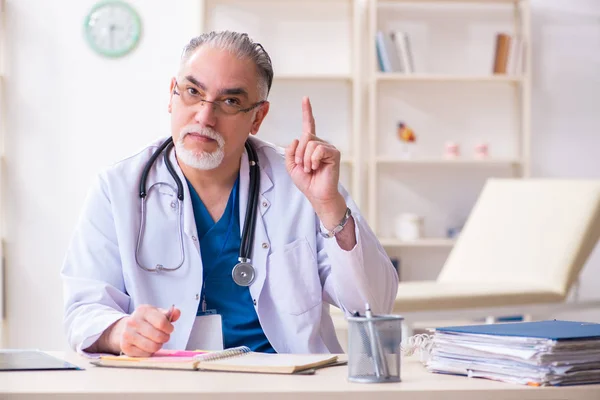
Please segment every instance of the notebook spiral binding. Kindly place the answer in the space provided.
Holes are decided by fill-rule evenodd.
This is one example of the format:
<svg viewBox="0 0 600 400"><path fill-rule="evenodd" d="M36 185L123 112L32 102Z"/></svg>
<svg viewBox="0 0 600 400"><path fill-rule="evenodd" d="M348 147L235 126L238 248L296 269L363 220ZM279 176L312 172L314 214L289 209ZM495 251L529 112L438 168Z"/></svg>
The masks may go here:
<svg viewBox="0 0 600 400"><path fill-rule="evenodd" d="M429 357L430 352L433 344L433 335L425 334L417 334L408 338L406 342L401 345L401 349L403 356L413 356L418 350L421 362L425 363ZM242 346L233 348L199 355L194 358L203 361L212 361L235 357L251 352L251 349L245 346Z"/></svg>
<svg viewBox="0 0 600 400"><path fill-rule="evenodd" d="M421 362L426 363L429 357L433 343L433 335L425 334L417 334L408 338L406 342L401 345L401 351L404 356L412 356L418 350Z"/></svg>
<svg viewBox="0 0 600 400"><path fill-rule="evenodd" d="M228 358L235 357L251 352L251 348L244 346L241 346L232 348L224 350L208 353L196 356L195 359L202 361L213 361L220 360Z"/></svg>

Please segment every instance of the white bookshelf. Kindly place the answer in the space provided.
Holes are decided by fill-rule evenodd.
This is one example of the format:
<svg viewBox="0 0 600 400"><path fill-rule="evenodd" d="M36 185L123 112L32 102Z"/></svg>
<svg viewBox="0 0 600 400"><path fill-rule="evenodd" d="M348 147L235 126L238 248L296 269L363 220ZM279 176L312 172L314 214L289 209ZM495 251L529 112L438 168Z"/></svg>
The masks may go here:
<svg viewBox="0 0 600 400"><path fill-rule="evenodd" d="M394 247L417 248L427 248L436 247L445 248L452 247L456 240L445 238L426 238L417 240L409 241L405 241L394 238L380 238L380 243L385 247Z"/></svg>
<svg viewBox="0 0 600 400"><path fill-rule="evenodd" d="M310 96L316 123L316 134L336 146L342 153L340 180L359 205L363 194L361 171L364 144L361 140L364 111L361 96L362 75L360 66L363 49L359 42L365 33L361 30L364 14L361 9L361 0L285 0L201 0L201 32L216 30L231 30L248 33L250 37L263 45L272 59L274 70L274 79L269 99L271 103L270 110L258 134L262 138L284 147L301 134L301 100L304 95Z"/></svg>
<svg viewBox="0 0 600 400"><path fill-rule="evenodd" d="M430 74L410 74L410 75L398 73L375 73L375 80L378 81L414 82L429 82L433 83L440 82L491 83L503 83L520 84L524 79L520 77L496 75L497 76L475 75L452 75Z"/></svg>
<svg viewBox="0 0 600 400"><path fill-rule="evenodd" d="M453 166L471 166L475 167L496 166L508 166L517 167L523 163L519 160L503 159L484 159L480 160L458 159L422 159L406 160L393 157L380 156L375 159L375 164L390 164L414 166L438 166L442 167Z"/></svg>
<svg viewBox="0 0 600 400"><path fill-rule="evenodd" d="M368 30L366 80L368 86L367 119L368 153L366 157L367 170L368 216L370 224L391 257L400 259L401 277L408 276L412 279L434 279L457 239L447 237L447 231L463 225L486 179L493 177L525 177L529 176L531 134L530 123L531 73L528 62L531 58L529 0L412 0L369 0L367 4ZM413 73L384 72L379 71L375 38L378 30L397 30L407 32L415 66ZM524 71L514 74L492 74L495 36L499 31L523 37L526 44ZM402 241L395 237L394 220L402 213L414 213L424 217L425 233L423 238L413 241ZM408 160L402 154L403 144L396 138L396 121L403 121L414 129L416 136L415 151ZM460 143L461 156L457 159L445 159L443 146L448 142ZM491 156L482 160L476 158L473 149L477 143L488 143ZM422 276L417 272L423 269L428 271Z"/></svg>
<svg viewBox="0 0 600 400"><path fill-rule="evenodd" d="M517 3L522 0L379 0L379 3L384 4L410 3L442 3L440 4L449 3L465 3L488 4Z"/></svg>
<svg viewBox="0 0 600 400"><path fill-rule="evenodd" d="M495 33L504 32L521 36L527 44L525 58L531 60L529 1L525 0L286 0L201 0L201 31L229 29L245 32L264 45L273 60L275 75L271 96L271 110L259 133L261 137L285 146L300 134L301 125L300 98L309 94L313 103L318 135L336 145L342 152L341 181L350 191L390 256L403 258L402 267L417 270L423 265L434 277L456 240L447 238L447 230L463 225L486 179L493 177L527 177L530 169L530 124L531 72L527 62L523 72L501 75L492 73ZM407 31L415 61L415 71L411 74L379 72L375 43L376 31L383 28ZM393 221L400 212L413 212L425 217L425 238L410 242L400 241L394 236ZM401 142L396 138L395 123L402 119L415 129L417 139L415 155L408 159L400 156ZM443 146L450 141L461 144L461 158L444 159ZM490 157L480 161L473 154L473 147L482 141L490 146ZM419 277L411 272L402 276Z"/></svg>

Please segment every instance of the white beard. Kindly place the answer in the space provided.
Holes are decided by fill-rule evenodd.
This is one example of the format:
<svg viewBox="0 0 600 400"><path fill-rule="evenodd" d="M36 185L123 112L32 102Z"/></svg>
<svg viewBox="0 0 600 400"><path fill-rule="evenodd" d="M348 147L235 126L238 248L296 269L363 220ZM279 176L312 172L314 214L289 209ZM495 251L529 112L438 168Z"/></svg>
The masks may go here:
<svg viewBox="0 0 600 400"><path fill-rule="evenodd" d="M209 170L217 168L222 162L224 158L224 146L225 142L223 138L219 133L212 129L198 125L190 125L183 128L175 145L177 158L185 164L193 168L201 170ZM204 136L208 137L217 141L218 147L214 152L194 151L185 148L184 143L184 137L193 132L198 133Z"/></svg>

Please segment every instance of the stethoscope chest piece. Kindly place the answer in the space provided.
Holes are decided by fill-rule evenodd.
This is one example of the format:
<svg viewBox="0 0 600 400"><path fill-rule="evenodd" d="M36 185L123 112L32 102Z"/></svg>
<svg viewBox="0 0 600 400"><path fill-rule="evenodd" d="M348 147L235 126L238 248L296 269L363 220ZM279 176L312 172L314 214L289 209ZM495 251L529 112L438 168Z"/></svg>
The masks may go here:
<svg viewBox="0 0 600 400"><path fill-rule="evenodd" d="M251 263L245 261L241 261L235 265L232 271L232 277L235 283L240 286L250 286L253 282L255 278L255 270Z"/></svg>

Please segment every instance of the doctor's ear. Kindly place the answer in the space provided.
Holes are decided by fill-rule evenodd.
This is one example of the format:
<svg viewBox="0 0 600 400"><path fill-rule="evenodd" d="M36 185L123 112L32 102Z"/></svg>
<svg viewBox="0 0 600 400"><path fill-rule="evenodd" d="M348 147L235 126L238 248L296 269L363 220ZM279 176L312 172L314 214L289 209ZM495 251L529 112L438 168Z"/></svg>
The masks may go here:
<svg viewBox="0 0 600 400"><path fill-rule="evenodd" d="M255 135L257 134L260 127L269 110L270 104L267 100L265 103L258 107L258 109L255 114L254 119L254 120L251 127L250 134Z"/></svg>
<svg viewBox="0 0 600 400"><path fill-rule="evenodd" d="M172 111L172 104L174 93L175 85L176 81L175 78L172 78L170 84L170 93L168 107L168 112L171 113Z"/></svg>

